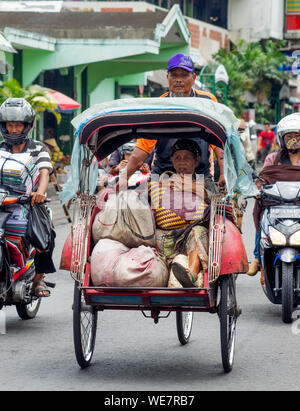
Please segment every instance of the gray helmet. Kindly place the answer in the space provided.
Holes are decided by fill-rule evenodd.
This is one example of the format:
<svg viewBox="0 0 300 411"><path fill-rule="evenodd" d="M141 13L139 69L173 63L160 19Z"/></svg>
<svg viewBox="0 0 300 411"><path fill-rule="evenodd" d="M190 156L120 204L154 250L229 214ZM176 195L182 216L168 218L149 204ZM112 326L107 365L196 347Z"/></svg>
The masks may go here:
<svg viewBox="0 0 300 411"><path fill-rule="evenodd" d="M9 98L4 101L0 107L0 131L6 143L10 145L18 145L24 143L33 127L35 118L35 112L30 104L23 98ZM6 128L6 122L22 122L25 124L25 128L21 134L9 134Z"/></svg>
<svg viewBox="0 0 300 411"><path fill-rule="evenodd" d="M132 153L135 147L136 143L135 141L131 141L127 143L125 143L125 144L121 146L121 154L123 155L128 153Z"/></svg>

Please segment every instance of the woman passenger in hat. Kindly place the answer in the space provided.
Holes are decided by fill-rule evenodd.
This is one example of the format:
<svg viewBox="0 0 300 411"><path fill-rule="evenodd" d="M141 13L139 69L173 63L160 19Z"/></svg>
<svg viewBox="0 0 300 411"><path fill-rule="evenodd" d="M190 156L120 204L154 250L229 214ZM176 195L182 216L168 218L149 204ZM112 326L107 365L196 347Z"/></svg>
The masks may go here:
<svg viewBox="0 0 300 411"><path fill-rule="evenodd" d="M207 229L195 223L197 221L202 221L206 207L204 185L195 174L195 170L200 158L201 152L199 145L192 139L178 139L172 147L172 160L173 166L176 171L171 177L166 179L162 178L158 181L152 181L149 185L149 194L156 224L157 249L166 256L171 269L171 277L173 274L181 286L188 287L202 286L203 277L199 274L207 269L208 259L208 240Z"/></svg>

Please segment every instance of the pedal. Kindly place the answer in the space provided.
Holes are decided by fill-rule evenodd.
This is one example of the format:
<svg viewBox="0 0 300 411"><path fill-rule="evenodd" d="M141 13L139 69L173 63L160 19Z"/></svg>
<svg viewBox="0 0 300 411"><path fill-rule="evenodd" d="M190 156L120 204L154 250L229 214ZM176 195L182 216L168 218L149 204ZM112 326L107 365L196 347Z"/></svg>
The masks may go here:
<svg viewBox="0 0 300 411"><path fill-rule="evenodd" d="M56 286L56 284L54 283L49 282L45 281L46 286L51 288L55 288Z"/></svg>

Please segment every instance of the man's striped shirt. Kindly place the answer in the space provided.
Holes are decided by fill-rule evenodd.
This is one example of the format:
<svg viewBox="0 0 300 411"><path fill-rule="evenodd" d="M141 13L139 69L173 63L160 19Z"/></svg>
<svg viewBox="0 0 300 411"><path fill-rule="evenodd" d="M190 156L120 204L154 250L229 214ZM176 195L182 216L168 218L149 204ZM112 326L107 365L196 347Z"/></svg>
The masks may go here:
<svg viewBox="0 0 300 411"><path fill-rule="evenodd" d="M47 169L51 172L53 168L51 161L49 152L47 148L44 143L31 139L27 139L24 149L23 148L22 153L30 153L33 159L33 163L37 166L38 170ZM4 141L0 143L0 150L10 152L12 153L12 146L9 145Z"/></svg>

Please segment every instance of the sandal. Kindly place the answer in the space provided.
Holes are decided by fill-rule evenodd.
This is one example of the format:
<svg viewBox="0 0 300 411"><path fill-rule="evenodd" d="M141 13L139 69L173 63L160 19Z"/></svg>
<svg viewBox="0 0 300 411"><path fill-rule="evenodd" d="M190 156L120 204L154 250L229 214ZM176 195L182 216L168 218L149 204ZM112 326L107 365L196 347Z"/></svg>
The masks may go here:
<svg viewBox="0 0 300 411"><path fill-rule="evenodd" d="M44 281L33 282L33 290L32 288L33 295L39 298L44 297L49 297L51 293L50 294L50 290L47 287ZM46 292L49 294L44 294Z"/></svg>
<svg viewBox="0 0 300 411"><path fill-rule="evenodd" d="M193 275L192 272L180 264L175 262L176 263L172 263L171 268L175 277L180 283L183 287L187 288L196 287L194 283L195 280Z"/></svg>

